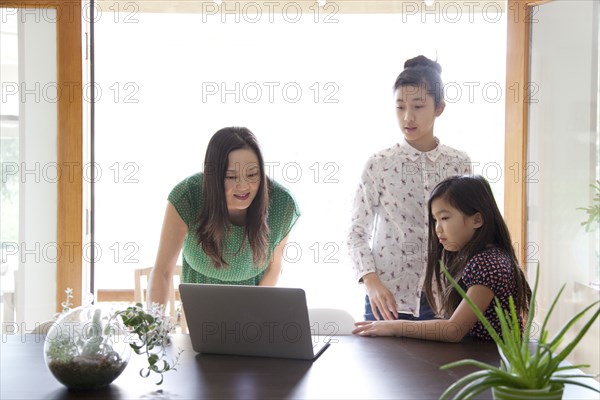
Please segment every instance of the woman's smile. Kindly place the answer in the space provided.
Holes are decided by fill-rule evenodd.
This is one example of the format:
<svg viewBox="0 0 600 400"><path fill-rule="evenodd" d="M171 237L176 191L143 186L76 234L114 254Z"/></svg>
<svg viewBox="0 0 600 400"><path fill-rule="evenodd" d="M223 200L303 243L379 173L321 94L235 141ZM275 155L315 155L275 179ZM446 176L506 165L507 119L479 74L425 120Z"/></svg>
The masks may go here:
<svg viewBox="0 0 600 400"><path fill-rule="evenodd" d="M239 200L243 201L248 199L250 196L250 192L248 192L244 194L234 194L234 197Z"/></svg>

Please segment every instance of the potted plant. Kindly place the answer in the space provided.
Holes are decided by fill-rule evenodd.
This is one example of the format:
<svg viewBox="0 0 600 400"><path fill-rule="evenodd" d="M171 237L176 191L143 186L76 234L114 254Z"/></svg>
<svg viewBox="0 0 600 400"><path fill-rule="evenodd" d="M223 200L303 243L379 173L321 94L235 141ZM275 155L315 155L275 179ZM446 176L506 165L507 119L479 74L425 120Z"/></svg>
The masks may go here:
<svg viewBox="0 0 600 400"><path fill-rule="evenodd" d="M579 207L578 210L586 211L588 218L586 221L581 222L581 225L585 227L588 232L598 229L598 225L600 224L600 179L594 184L590 184L591 188L595 189L595 196L593 200L594 204L589 207Z"/></svg>
<svg viewBox="0 0 600 400"><path fill-rule="evenodd" d="M167 358L166 349L170 342L169 335L174 328L168 317L164 313L164 305L160 305L153 303L149 311L146 311L141 303L137 303L125 310L115 313L121 317L126 328L137 337L137 341L128 343L136 354L144 355L147 359L148 365L140 370L140 375L144 377L148 377L152 371L160 375L160 380L155 384L160 385L163 381L163 374L171 370L175 370L182 350L179 350L175 360L172 361Z"/></svg>
<svg viewBox="0 0 600 400"><path fill-rule="evenodd" d="M70 309L71 291L67 289L67 300L63 305L63 311L47 332L44 347L45 362L55 378L70 389L97 389L107 386L122 373L129 361L131 349L138 354L145 354L149 365L140 371L140 376L147 377L153 372L160 375L159 385L163 382L163 373L176 369L180 352L174 361L167 360L166 349L169 341L168 336L173 327L168 317L164 315L163 306L153 305L147 312L140 303L121 311L116 311L90 305Z"/></svg>
<svg viewBox="0 0 600 400"><path fill-rule="evenodd" d="M543 322L537 343L532 343L532 329L535 312L535 302L539 279L539 264L530 304L529 312L522 336L514 300L510 298L510 307L507 311L501 308L499 301L495 298L495 310L501 323L501 332L496 331L482 313L468 297L464 291L442 265L443 272L452 285L468 303L498 347L501 360L499 367L470 359L458 361L444 365L442 370L462 366L473 366L480 369L460 379L450 386L439 398L444 399L449 398L454 394L455 399L470 398L481 392L491 388L495 399L513 399L517 398L530 399L534 398L561 399L565 384L579 385L597 391L599 390L578 381L577 378L592 377L591 375L578 373L571 374L567 371L590 366L588 365L561 365L600 315L599 301L593 303L571 318L554 337L550 338L547 326L551 315L565 286L563 286L555 298ZM593 308L597 309L577 334L561 351L557 350L569 329L589 311Z"/></svg>

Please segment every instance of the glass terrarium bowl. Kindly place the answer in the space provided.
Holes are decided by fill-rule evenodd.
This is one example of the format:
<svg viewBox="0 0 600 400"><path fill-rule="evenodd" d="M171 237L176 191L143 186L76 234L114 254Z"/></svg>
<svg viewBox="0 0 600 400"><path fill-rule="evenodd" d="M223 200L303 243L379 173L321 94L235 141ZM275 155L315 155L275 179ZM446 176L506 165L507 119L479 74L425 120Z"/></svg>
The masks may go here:
<svg viewBox="0 0 600 400"><path fill-rule="evenodd" d="M44 348L44 356L46 364L56 379L70 389L80 390L91 389L97 389L107 386L121 374L127 365L131 354L131 349L126 339L126 333L120 317L110 309L93 306L81 306L73 309L61 316L49 329L45 339Z"/></svg>

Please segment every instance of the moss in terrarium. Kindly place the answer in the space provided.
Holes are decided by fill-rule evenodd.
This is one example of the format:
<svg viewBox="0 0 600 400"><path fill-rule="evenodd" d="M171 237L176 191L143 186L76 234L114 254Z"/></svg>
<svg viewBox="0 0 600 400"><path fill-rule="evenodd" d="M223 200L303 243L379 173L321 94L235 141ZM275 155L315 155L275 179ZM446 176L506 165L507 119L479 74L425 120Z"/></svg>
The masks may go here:
<svg viewBox="0 0 600 400"><path fill-rule="evenodd" d="M89 356L77 356L68 361L60 360L53 360L47 365L55 377L59 381L70 389L78 390L85 389L98 389L108 385L121 374L128 363L115 352L108 354L97 354Z"/></svg>

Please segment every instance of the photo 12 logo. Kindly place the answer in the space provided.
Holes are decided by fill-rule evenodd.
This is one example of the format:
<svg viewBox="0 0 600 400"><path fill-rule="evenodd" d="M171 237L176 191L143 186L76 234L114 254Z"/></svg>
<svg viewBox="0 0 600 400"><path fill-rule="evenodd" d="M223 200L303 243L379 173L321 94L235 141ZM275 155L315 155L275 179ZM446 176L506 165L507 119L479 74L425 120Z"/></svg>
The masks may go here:
<svg viewBox="0 0 600 400"><path fill-rule="evenodd" d="M202 342L218 342L224 344L253 343L261 342L271 344L283 341L285 343L296 343L302 338L302 329L299 323L295 322L289 322L283 323L266 321L261 323L253 322L237 322L233 323L221 322L207 322L202 323L201 328Z"/></svg>
<svg viewBox="0 0 600 400"><path fill-rule="evenodd" d="M140 102L139 96L140 88L136 82L113 82L109 84L101 84L97 82L82 84L78 82L63 82L60 84L57 82L17 82L3 81L1 87L1 98L3 103L16 100L20 103L56 103L65 97L70 103L80 97L85 103L97 103L103 100L108 102L128 104L135 104Z"/></svg>
<svg viewBox="0 0 600 400"><path fill-rule="evenodd" d="M441 23L439 22L454 23L464 22L473 23L480 19L488 23L499 23L502 19L505 7L502 1L474 1L426 0L424 1L418 0L416 1L402 1L400 5L402 18L402 22L406 23L419 16L422 23Z"/></svg>
<svg viewBox="0 0 600 400"><path fill-rule="evenodd" d="M140 6L138 1L116 1L100 2L83 1L62 0L57 2L37 1L28 2L29 7L23 7L22 2L2 2L1 20L3 24L16 17L19 22L39 23L44 22L48 23L67 22L73 22L81 19L86 23L97 23L104 20L110 21L114 23L125 23L132 24L139 23Z"/></svg>
<svg viewBox="0 0 600 400"><path fill-rule="evenodd" d="M284 162L272 161L265 161L265 173L271 178L288 183L294 184L304 180L312 182L316 184L322 183L327 184L336 183L340 182L338 174L340 170L339 163L333 161L319 162L317 161L309 165L293 161Z"/></svg>
<svg viewBox="0 0 600 400"><path fill-rule="evenodd" d="M61 260L66 260L69 262L74 262L82 259L86 262L98 262L102 260L111 261L116 264L139 264L138 254L140 251L140 245L134 241L128 241L126 242L115 242L107 244L103 244L96 242L90 242L82 244L77 242L3 242L2 263L8 263L10 259L22 264L33 263L37 264L42 263L55 263Z"/></svg>
<svg viewBox="0 0 600 400"><path fill-rule="evenodd" d="M239 103L274 103L278 102L293 103L299 103L303 98L307 101L315 103L339 103L337 95L340 90L339 85L334 82L314 82L307 85L292 81L286 82L272 82L202 82L202 94L201 98L203 103L215 102L226 103L230 102Z"/></svg>
<svg viewBox="0 0 600 400"><path fill-rule="evenodd" d="M314 23L338 23L337 15L339 12L339 7L337 3L330 1L318 0L320 1L302 1L298 2L292 1L219 1L208 1L202 2L201 8L202 18L202 23L217 22L223 23L232 22L239 23L243 22L248 23L258 23L262 22L275 23L283 22L293 24L298 23L303 20L310 21Z"/></svg>
<svg viewBox="0 0 600 400"><path fill-rule="evenodd" d="M24 184L29 183L56 183L63 181L71 183L76 181L76 177L81 176L84 182L91 183L97 183L102 179L109 180L116 184L123 183L140 183L139 174L140 168L138 163L132 162L116 162L103 168L101 164L97 163L92 163L64 162L60 163L54 162L13 162L7 161L0 163L1 181L3 185L11 183L19 182Z"/></svg>

